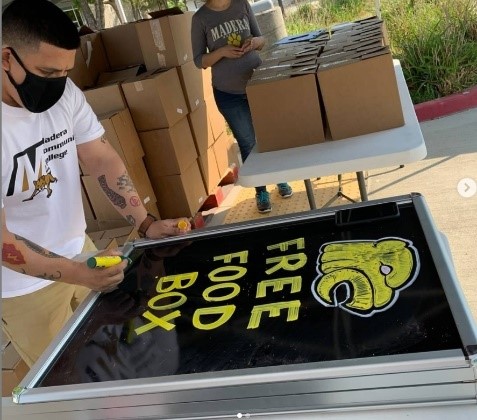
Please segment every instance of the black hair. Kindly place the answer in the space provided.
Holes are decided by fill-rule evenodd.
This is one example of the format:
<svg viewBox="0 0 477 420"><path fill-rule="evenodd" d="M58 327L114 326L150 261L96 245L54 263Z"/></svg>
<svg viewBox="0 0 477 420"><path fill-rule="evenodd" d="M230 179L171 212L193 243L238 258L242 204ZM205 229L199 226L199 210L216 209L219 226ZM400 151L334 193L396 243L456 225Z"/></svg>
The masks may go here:
<svg viewBox="0 0 477 420"><path fill-rule="evenodd" d="M13 0L5 9L2 15L2 44L17 48L28 48L37 49L40 42L46 43L61 48L69 50L77 49L80 44L79 34L74 24L68 16L59 8L51 2L47 0Z"/></svg>

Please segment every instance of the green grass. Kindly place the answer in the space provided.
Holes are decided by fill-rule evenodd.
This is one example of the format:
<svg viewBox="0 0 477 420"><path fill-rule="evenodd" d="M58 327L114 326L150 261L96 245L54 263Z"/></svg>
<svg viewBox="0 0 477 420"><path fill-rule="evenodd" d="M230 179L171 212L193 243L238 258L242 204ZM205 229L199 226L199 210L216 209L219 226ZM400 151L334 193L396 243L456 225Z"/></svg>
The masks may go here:
<svg viewBox="0 0 477 420"><path fill-rule="evenodd" d="M364 0L322 0L321 2L313 1L304 1L300 3L295 13L286 16L285 21L286 27L289 35L304 33L320 28L326 28L336 23L344 22L358 19L358 18L372 15L372 10L369 6L370 1Z"/></svg>
<svg viewBox="0 0 477 420"><path fill-rule="evenodd" d="M385 22L393 55L400 60L412 99L415 104L462 91L477 84L477 1L471 0L381 0L382 17ZM288 35L298 34L321 28L327 28L338 23L364 18L375 14L375 0L323 0L311 2L301 2L295 12L284 17Z"/></svg>

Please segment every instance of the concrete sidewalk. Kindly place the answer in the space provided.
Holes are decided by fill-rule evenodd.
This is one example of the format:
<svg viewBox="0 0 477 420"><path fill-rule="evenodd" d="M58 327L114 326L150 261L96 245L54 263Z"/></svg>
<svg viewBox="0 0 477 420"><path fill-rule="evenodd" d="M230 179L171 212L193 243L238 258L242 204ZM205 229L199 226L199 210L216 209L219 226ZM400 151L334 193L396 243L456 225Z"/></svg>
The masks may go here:
<svg viewBox="0 0 477 420"><path fill-rule="evenodd" d="M417 192L422 194L426 200L437 228L446 235L449 241L457 275L475 320L477 321L477 253L474 247L477 243L477 194L467 198L460 196L457 186L461 179L470 178L477 182L477 107L460 113L421 123L421 128L428 151L427 157L421 161L406 165L402 168L397 167L368 171L368 192L369 200Z"/></svg>

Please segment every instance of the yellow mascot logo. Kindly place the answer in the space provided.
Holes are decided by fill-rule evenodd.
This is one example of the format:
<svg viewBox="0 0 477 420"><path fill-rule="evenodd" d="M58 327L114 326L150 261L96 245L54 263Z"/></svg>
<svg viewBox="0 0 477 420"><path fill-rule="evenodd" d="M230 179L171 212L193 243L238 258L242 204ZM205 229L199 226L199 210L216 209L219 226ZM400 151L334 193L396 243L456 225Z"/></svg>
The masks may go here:
<svg viewBox="0 0 477 420"><path fill-rule="evenodd" d="M400 238L384 238L374 241L351 241L337 242L325 244L321 247L317 265L318 276L312 284L312 293L319 302L328 307L339 307L346 311L359 316L368 317L388 309L397 301L400 291L411 285L416 278L420 267L418 254L411 242Z"/></svg>

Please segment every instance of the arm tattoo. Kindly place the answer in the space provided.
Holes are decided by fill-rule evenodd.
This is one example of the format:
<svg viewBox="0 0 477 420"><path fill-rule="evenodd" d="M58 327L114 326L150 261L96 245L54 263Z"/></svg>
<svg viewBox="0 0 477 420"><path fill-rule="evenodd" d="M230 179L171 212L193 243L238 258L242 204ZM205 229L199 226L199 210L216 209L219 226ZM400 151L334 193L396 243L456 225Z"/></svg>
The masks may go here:
<svg viewBox="0 0 477 420"><path fill-rule="evenodd" d="M100 185L103 190L111 202L115 205L122 209L123 209L127 206L125 198L117 193L108 186L105 175L101 175L98 179Z"/></svg>
<svg viewBox="0 0 477 420"><path fill-rule="evenodd" d="M136 190L130 177L127 173L122 174L119 178L118 176L118 180L117 184L120 190L125 189L128 193L132 192L136 192Z"/></svg>
<svg viewBox="0 0 477 420"><path fill-rule="evenodd" d="M2 248L2 261L8 264L14 265L18 265L25 264L26 262L23 256L20 251L16 248L14 244L3 243Z"/></svg>
<svg viewBox="0 0 477 420"><path fill-rule="evenodd" d="M102 143L107 143L107 140L105 135L102 135L102 138L101 136L100 140Z"/></svg>
<svg viewBox="0 0 477 420"><path fill-rule="evenodd" d="M126 218L127 221L130 225L135 226L136 222L135 218L131 215L127 215Z"/></svg>
<svg viewBox="0 0 477 420"><path fill-rule="evenodd" d="M4 243L2 247L2 260L6 263L12 265L19 265L27 263L19 250L12 244L6 244ZM61 258L61 256L49 252L44 249L20 236L15 235L16 239L21 240L25 242L29 248L43 256L50 258ZM57 274L52 274L48 275L47 273L34 275L34 277L40 278L53 281L60 279L62 275L60 271L56 271ZM30 275L22 268L17 271L25 275Z"/></svg>
<svg viewBox="0 0 477 420"><path fill-rule="evenodd" d="M25 245L31 250L38 254L48 258L62 258L61 256L57 254L47 250L44 248L38 245L19 235L14 235L17 240L24 242Z"/></svg>
<svg viewBox="0 0 477 420"><path fill-rule="evenodd" d="M34 275L36 276L35 277L41 278L47 280L54 281L60 279L62 276L60 271L56 271L57 275L53 274L48 275L47 273Z"/></svg>

